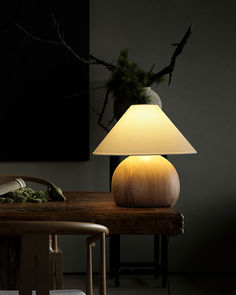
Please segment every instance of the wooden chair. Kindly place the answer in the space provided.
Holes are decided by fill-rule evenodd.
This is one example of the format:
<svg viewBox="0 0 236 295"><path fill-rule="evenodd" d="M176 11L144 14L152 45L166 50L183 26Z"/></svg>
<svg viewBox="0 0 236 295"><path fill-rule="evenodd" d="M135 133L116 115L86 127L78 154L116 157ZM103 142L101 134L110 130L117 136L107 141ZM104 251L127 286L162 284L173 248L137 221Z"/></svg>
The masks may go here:
<svg viewBox="0 0 236 295"><path fill-rule="evenodd" d="M87 295L93 295L92 264L92 249L95 245L96 240L100 240L100 266L99 289L99 295L106 295L106 270L105 247L105 238L109 232L105 226L89 223L75 222L53 221L9 221L4 222L0 222L0 235L21 235L20 283L19 290L19 295L32 295L33 282L35 282L36 295L47 295L51 294L55 295L80 294L85 294L79 290L74 291L70 290L56 290L50 291L50 263L49 246L50 235L64 235L69 234L86 235L90 236L86 239L87 247L87 267L86 290ZM7 291L0 291L0 295L14 295L18 294L18 291Z"/></svg>
<svg viewBox="0 0 236 295"><path fill-rule="evenodd" d="M49 246L50 252L51 274L51 289L63 289L64 284L63 283L63 266L62 262L63 258L63 254L61 250L59 249L58 244L57 235L51 235L49 241L50 241ZM46 190L48 191L56 186L55 185L55 184L46 179L39 178L39 177L21 175L17 174L19 175L0 175L0 185L4 184L16 179L22 179L27 182L30 182L35 183L46 186Z"/></svg>

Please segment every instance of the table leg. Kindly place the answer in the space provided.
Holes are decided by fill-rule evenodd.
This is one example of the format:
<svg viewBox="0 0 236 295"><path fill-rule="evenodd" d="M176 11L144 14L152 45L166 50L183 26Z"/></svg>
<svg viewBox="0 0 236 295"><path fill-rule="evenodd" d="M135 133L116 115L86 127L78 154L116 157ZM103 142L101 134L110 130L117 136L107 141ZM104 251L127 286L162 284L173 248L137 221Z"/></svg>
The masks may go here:
<svg viewBox="0 0 236 295"><path fill-rule="evenodd" d="M110 277L114 279L116 288L120 285L119 277L120 273L120 235L110 235L110 241L109 245L110 247L109 251L110 267ZM114 172L117 166L119 165L120 161L120 156L110 156L110 166L109 164L110 170L110 189L111 191L111 187L112 177Z"/></svg>
<svg viewBox="0 0 236 295"><path fill-rule="evenodd" d="M120 277L119 279L120 273L120 235L116 235L115 240L115 270L114 274L115 282L115 286L118 287L120 286Z"/></svg>
<svg viewBox="0 0 236 295"><path fill-rule="evenodd" d="M159 278L160 272L160 258L159 260L160 254L159 256L160 250L160 239L159 235L154 235L154 276L157 280Z"/></svg>
<svg viewBox="0 0 236 295"><path fill-rule="evenodd" d="M114 278L114 282L116 287L119 287L120 283L119 277L120 275L120 235L111 235L110 238L110 274L111 278Z"/></svg>
<svg viewBox="0 0 236 295"><path fill-rule="evenodd" d="M162 283L162 287L166 287L167 283L168 275L168 243L169 235L161 235L161 239L159 235L154 235L154 261L153 265L154 269L153 272L156 279L161 275ZM109 253L110 255L110 277L114 279L115 286L119 288L120 282L120 269L121 265L120 258L120 235L110 235L110 249ZM130 262L125 264L131 266ZM161 262L160 260L161 257ZM140 265L141 267L141 262Z"/></svg>
<svg viewBox="0 0 236 295"><path fill-rule="evenodd" d="M111 235L109 237L109 273L111 280L114 276L114 237L115 236Z"/></svg>
<svg viewBox="0 0 236 295"><path fill-rule="evenodd" d="M162 287L166 287L167 283L168 275L168 239L169 239L168 235L162 235L161 238L161 267L162 283Z"/></svg>

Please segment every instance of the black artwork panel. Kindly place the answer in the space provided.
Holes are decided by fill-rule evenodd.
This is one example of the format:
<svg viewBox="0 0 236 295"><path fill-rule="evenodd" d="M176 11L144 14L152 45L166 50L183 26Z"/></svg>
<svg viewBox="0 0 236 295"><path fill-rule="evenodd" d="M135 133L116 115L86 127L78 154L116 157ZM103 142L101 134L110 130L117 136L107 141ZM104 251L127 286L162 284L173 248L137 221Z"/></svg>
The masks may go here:
<svg viewBox="0 0 236 295"><path fill-rule="evenodd" d="M51 16L52 12L60 24L66 41L82 57L87 58L89 50L89 0L72 1L60 0L55 1L25 0L18 1L9 0L0 5L0 20L1 24L0 45L0 69L1 73L0 88L0 124L1 128L0 135L0 161L57 161L88 160L89 154L89 72L88 65L80 62L67 50L62 46L54 45L36 41L26 37L24 33L15 24L21 24L26 30L43 39L59 41Z"/></svg>

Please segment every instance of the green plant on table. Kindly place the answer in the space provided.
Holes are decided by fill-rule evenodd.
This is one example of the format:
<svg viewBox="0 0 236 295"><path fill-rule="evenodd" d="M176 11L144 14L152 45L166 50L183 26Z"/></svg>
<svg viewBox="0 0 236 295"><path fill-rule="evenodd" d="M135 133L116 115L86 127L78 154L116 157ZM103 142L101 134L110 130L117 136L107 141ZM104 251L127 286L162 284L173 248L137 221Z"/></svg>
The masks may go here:
<svg viewBox="0 0 236 295"><path fill-rule="evenodd" d="M23 187L0 196L0 203L14 203L12 202L21 203L29 202L34 203L44 203L50 201L64 201L66 200L60 188L56 186L51 187L48 192L42 191L36 191L33 189L29 187Z"/></svg>

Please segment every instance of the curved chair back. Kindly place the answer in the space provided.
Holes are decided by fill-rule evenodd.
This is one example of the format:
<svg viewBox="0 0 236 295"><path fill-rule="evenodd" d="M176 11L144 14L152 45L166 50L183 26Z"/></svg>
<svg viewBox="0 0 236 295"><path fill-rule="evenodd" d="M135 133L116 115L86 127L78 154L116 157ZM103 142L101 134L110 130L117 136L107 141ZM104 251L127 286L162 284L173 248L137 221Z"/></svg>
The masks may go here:
<svg viewBox="0 0 236 295"><path fill-rule="evenodd" d="M21 178L26 181L38 183L44 185L46 185L48 187L53 187L54 185L54 183L53 183L48 180L41 178L32 176L16 175L4 175L0 174L0 185L15 179L17 178Z"/></svg>
<svg viewBox="0 0 236 295"><path fill-rule="evenodd" d="M49 236L58 234L63 235L71 234L82 235L88 235L87 241L87 271L86 290L87 295L93 295L92 268L92 249L95 245L96 240L100 240L100 270L99 291L99 295L106 295L106 269L105 246L105 238L109 233L108 229L104 226L96 224L79 222L55 221L8 221L4 222L0 222L0 235L21 235L21 252L20 275L20 280L19 295L32 295L32 283L35 279L36 285L36 295L48 295L50 288L50 277L49 244ZM35 270L35 276L33 276L33 270Z"/></svg>

